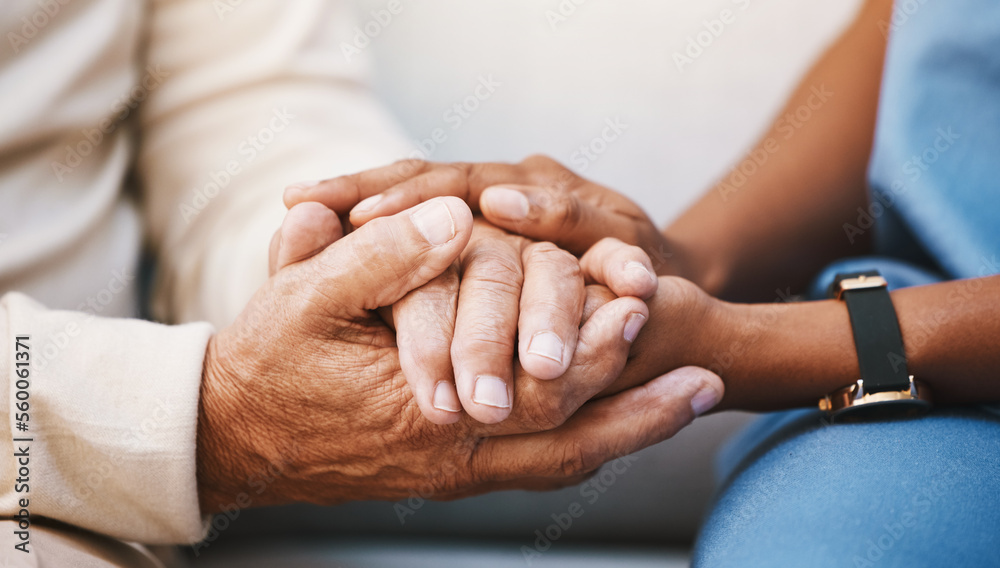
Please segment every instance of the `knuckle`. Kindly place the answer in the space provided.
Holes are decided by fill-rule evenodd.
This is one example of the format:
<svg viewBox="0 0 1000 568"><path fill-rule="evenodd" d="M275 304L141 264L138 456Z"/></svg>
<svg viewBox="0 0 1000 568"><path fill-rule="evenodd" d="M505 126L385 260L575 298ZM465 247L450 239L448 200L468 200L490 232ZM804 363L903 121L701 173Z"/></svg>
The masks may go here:
<svg viewBox="0 0 1000 568"><path fill-rule="evenodd" d="M568 418L570 413L563 408L557 397L553 397L550 393L541 392L542 389L528 387L524 393L518 393L527 427L534 431L546 431L555 429L563 425ZM520 380L519 384L525 382Z"/></svg>
<svg viewBox="0 0 1000 568"><path fill-rule="evenodd" d="M593 454L589 451L578 441L571 441L562 446L558 454L559 455L558 468L557 472L560 476L570 478L577 477L585 474L598 466L600 462L594 463Z"/></svg>
<svg viewBox="0 0 1000 568"><path fill-rule="evenodd" d="M659 289L673 304L686 305L691 305L695 303L699 300L702 293L693 283L682 278L670 276L672 277L660 278Z"/></svg>
<svg viewBox="0 0 1000 568"><path fill-rule="evenodd" d="M580 202L565 192L561 192L552 197L552 203L549 209L552 215L552 221L558 231L569 232L575 230L579 225L581 221L583 212Z"/></svg>
<svg viewBox="0 0 1000 568"><path fill-rule="evenodd" d="M600 248L610 250L614 250L620 247L626 243L614 237L602 237L594 246Z"/></svg>
<svg viewBox="0 0 1000 568"><path fill-rule="evenodd" d="M567 278L582 278L582 273L579 261L574 255L549 242L542 242L529 244L526 249L525 264L534 267L539 267L551 269L557 269Z"/></svg>
<svg viewBox="0 0 1000 568"><path fill-rule="evenodd" d="M430 168L430 162L422 159L411 158L407 159L399 160L393 163L394 170L402 180L423 172Z"/></svg>
<svg viewBox="0 0 1000 568"><path fill-rule="evenodd" d="M539 167L550 168L553 166L559 166L561 167L557 161L545 154L539 153L528 155L521 163L521 165L530 169L534 169Z"/></svg>
<svg viewBox="0 0 1000 568"><path fill-rule="evenodd" d="M648 253L640 247L635 245L625 245L626 248L623 251L623 255L632 260L635 260L640 262L652 264L652 261Z"/></svg>
<svg viewBox="0 0 1000 568"><path fill-rule="evenodd" d="M491 285L512 287L519 291L523 276L523 270L518 258L508 245L492 240L484 240L478 242L475 247L468 251L463 261L464 269L464 278L477 280L488 286Z"/></svg>
<svg viewBox="0 0 1000 568"><path fill-rule="evenodd" d="M496 357L509 364L514 354L513 338L514 333L513 329L500 329L500 324L490 319L470 322L463 326L460 335L457 335L450 348L451 359L456 362L476 363L481 364L486 357Z"/></svg>

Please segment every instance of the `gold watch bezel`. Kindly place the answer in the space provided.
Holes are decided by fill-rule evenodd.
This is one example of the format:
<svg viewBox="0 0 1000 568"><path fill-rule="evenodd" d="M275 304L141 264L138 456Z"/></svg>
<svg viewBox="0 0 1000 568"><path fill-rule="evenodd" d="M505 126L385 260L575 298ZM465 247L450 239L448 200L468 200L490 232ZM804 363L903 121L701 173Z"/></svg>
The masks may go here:
<svg viewBox="0 0 1000 568"><path fill-rule="evenodd" d="M909 375L910 386L908 390L869 393L865 392L863 379L858 379L855 384L848 385L829 394L819 401L819 409L831 413L835 413L848 408L878 403L888 403L905 401L925 403L931 402L931 395L929 390L923 382L915 380L911 374Z"/></svg>

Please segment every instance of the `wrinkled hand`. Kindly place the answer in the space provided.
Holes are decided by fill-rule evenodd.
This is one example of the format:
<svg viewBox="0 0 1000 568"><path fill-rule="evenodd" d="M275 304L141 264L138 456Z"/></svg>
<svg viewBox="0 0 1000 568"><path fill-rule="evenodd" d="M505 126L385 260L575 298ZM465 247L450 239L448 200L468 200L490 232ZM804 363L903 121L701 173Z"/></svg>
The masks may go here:
<svg viewBox="0 0 1000 568"><path fill-rule="evenodd" d="M578 259L549 243L539 243L507 233L479 219L475 220L471 240L451 269L430 283L413 291L392 307L402 370L425 416L438 425L458 421L462 407L472 418L485 423L496 423L506 419L515 403L515 360L533 377L544 380L558 379L567 371L575 353L586 298L585 281L607 283L618 296L651 296L657 287L647 258L639 249L618 243ZM632 342L645 322L644 314L636 312L629 317L624 332L626 341ZM617 268L609 278L604 278L603 270L613 265Z"/></svg>
<svg viewBox="0 0 1000 568"><path fill-rule="evenodd" d="M441 275L406 295L382 315L395 326L402 370L423 414L434 423L447 424L459 421L462 409L482 423L497 423L507 418L513 405L515 354L526 372L539 379L557 379L568 369L574 353L585 302L585 283L605 284L618 296L650 297L658 285L648 257L639 249L608 238L579 259L551 244L537 242L505 232L478 218L474 224L471 240L455 263ZM293 205L271 243L271 270L308 257L344 234L336 213L315 201ZM625 329L627 341L633 341L645 320L641 314L635 314Z"/></svg>
<svg viewBox="0 0 1000 568"><path fill-rule="evenodd" d="M517 164L491 163L436 163L417 160L405 160L384 167L330 179L314 185L294 185L286 190L284 200L289 207L309 200L322 203L359 226L379 216L392 214L436 196L458 196L497 227L539 241L549 241L566 250L580 256L603 238L610 237L641 248L648 253L658 274L685 274L673 254L674 249L639 206L622 195L578 176L557 162L544 156L532 156Z"/></svg>
<svg viewBox="0 0 1000 568"><path fill-rule="evenodd" d="M415 487L432 487L435 498L453 498L497 489L555 487L574 482L606 461L667 438L693 419L692 399L706 388L721 392L717 377L706 372L683 370L598 401L586 402L610 384L624 367L629 349L624 327L633 314L648 315L646 305L636 298L609 299L611 293L597 286L588 287L584 322L568 369L558 381L539 380L516 367L512 413L502 424L484 425L467 418L443 427L423 419L402 374L393 331L372 310L395 303L445 272L458 260L472 234L472 212L458 199L442 198L396 215L374 220L311 257L302 252L309 247L283 231L274 250L276 272L258 292L239 318L212 338L206 357L200 404L197 447L199 493L204 513L219 511L244 491L254 475L279 473L254 505L302 501L325 504L364 499L400 499Z"/></svg>

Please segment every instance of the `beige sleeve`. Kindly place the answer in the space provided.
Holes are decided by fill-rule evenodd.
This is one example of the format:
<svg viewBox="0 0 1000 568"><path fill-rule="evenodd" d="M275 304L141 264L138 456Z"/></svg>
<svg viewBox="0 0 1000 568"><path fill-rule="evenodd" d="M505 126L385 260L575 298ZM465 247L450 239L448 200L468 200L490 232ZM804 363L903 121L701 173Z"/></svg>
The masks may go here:
<svg viewBox="0 0 1000 568"><path fill-rule="evenodd" d="M0 489L0 515L9 518L19 513L21 499L27 499L31 517L47 517L121 539L150 543L186 543L200 540L206 528L199 512L195 460L199 389L205 349L212 330L208 323L166 326L140 320L99 318L85 313L49 310L22 294L11 293L0 298L0 448L3 455ZM19 336L27 336L26 349L15 346ZM17 377L16 370L29 368L28 378ZM16 362L30 360L30 365L18 367Z"/></svg>
<svg viewBox="0 0 1000 568"><path fill-rule="evenodd" d="M138 171L144 190L146 215L158 256L158 273L153 312L166 322L206 320L220 327L232 321L266 277L269 240L285 214L281 193L288 184L366 169L404 157L409 148L388 114L373 100L365 85L367 48L353 48L355 30L349 2L338 0L256 0L228 8L229 3L198 0L153 0L146 72L152 85L141 115Z"/></svg>

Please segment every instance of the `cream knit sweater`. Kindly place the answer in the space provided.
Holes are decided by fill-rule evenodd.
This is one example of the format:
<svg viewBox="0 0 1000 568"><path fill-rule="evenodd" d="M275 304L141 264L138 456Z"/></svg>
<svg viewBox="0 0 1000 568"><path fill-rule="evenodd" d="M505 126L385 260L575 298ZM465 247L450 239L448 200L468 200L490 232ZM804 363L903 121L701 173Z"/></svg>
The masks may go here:
<svg viewBox="0 0 1000 568"><path fill-rule="evenodd" d="M280 195L285 185L379 165L406 155L406 142L365 89L364 49L343 49L357 33L347 3L334 0L6 0L0 23L0 295L0 516L12 518L27 498L31 515L49 517L123 539L148 543L192 542L203 536L204 522L198 507L195 467L195 440L199 387L205 346L213 328L230 322L266 277L267 244L284 213ZM155 317L173 326L126 318L136 314L139 258L144 236L156 257ZM28 453L26 472L11 455ZM16 405L28 401L27 421ZM17 383L21 369L30 370L26 382Z"/></svg>

